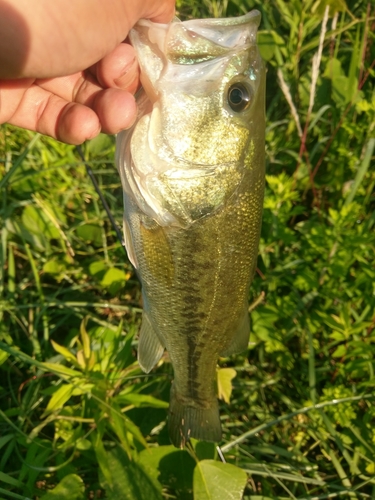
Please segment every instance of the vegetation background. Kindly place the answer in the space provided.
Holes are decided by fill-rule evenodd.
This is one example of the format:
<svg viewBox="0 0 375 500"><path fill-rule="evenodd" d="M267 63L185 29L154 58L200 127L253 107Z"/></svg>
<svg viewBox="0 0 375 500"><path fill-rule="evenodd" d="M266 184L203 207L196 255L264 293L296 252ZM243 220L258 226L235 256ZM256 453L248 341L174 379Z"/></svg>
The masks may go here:
<svg viewBox="0 0 375 500"><path fill-rule="evenodd" d="M258 270L250 295L259 303L252 311L251 343L244 355L219 360L218 383L224 436L221 448L227 463L222 463L213 444L193 442L189 450L181 451L170 446L165 425L172 370L166 357L150 375L142 375L135 358L141 309L139 284L88 176L85 163L92 168L118 225L122 219L122 194L114 163L114 137L101 136L83 146L84 163L75 148L7 125L0 129L0 499L80 500L84 498L153 499L281 499L375 498L375 195L374 149L375 145L375 3L358 0L178 0L177 7L180 17L236 16L256 8L263 13L258 45L267 64L267 184Z"/></svg>

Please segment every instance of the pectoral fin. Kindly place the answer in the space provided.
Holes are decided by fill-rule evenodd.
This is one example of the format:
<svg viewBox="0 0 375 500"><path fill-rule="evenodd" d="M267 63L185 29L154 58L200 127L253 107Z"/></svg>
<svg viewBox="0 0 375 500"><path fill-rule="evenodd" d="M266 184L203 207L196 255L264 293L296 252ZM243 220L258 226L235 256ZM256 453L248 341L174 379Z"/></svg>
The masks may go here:
<svg viewBox="0 0 375 500"><path fill-rule="evenodd" d="M124 243L127 253L128 257L130 261L136 269L138 268L138 264L137 259L135 252L131 233L129 225L125 218L123 220L123 227Z"/></svg>
<svg viewBox="0 0 375 500"><path fill-rule="evenodd" d="M246 307L242 318L236 333L228 347L221 352L220 355L225 357L233 354L237 354L247 349L249 340L250 330L250 326L249 315L247 307Z"/></svg>
<svg viewBox="0 0 375 500"><path fill-rule="evenodd" d="M146 312L143 312L140 333L138 349L138 361L142 369L145 373L149 373L154 366L155 366L162 356L164 351L164 347L161 343L156 333L153 328L149 318Z"/></svg>

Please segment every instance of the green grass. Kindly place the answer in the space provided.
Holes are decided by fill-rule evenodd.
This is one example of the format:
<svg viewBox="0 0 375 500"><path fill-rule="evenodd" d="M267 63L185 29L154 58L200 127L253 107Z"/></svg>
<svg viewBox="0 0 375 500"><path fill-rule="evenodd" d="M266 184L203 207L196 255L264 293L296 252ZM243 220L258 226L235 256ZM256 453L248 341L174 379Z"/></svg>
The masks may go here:
<svg viewBox="0 0 375 500"><path fill-rule="evenodd" d="M135 356L141 309L140 287L75 147L5 125L0 128L0 499L148 498L206 499L241 498L242 488L246 500L286 499L375 498L375 286L375 168L375 72L374 7L362 1L334 1L323 33L325 2L232 0L225 2L186 0L177 4L183 18L216 15L238 15L255 7L263 11L259 43L267 65L267 184L258 271L251 290L252 300L264 294L262 302L252 311L252 343L243 355L220 360L221 368L236 368L230 403L220 403L224 435L221 445L228 465L221 464L214 446L195 442L187 452L170 447L165 423L172 369L167 359L147 377L138 367ZM114 164L114 138L102 136L82 146L86 162L91 166L118 225L122 225L122 192ZM318 72L312 70L312 59L321 47Z"/></svg>

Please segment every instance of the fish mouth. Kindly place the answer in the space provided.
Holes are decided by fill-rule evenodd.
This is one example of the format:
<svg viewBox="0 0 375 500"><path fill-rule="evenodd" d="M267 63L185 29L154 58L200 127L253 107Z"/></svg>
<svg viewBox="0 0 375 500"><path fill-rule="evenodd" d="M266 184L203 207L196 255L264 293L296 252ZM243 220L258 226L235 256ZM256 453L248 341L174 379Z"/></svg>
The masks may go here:
<svg viewBox="0 0 375 500"><path fill-rule="evenodd" d="M156 102L159 91L159 79L165 75L168 66L184 66L189 65L193 67L223 57L232 57L235 53L248 47L255 47L257 30L260 23L261 15L259 11L254 10L242 16L230 18L215 18L195 20L190 20L182 22L175 18L174 22L167 24L154 23L148 20L140 20L130 32L129 37L136 51L141 69L141 82L151 101Z"/></svg>

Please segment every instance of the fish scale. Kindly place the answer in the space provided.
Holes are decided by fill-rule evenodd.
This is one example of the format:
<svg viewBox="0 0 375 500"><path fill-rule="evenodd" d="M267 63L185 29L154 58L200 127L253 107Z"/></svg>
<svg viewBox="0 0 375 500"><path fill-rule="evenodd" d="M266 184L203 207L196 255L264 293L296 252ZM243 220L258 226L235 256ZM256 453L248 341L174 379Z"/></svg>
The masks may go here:
<svg viewBox="0 0 375 500"><path fill-rule="evenodd" d="M149 372L167 349L174 370L168 426L172 444L182 448L191 437L211 441L221 441L221 430L216 391L216 366L219 356L233 354L246 349L249 336L248 291L255 270L261 223L264 183L264 68L255 44L255 36L260 14L254 11L239 18L191 21L168 25L158 25L149 21L141 21L130 35L139 59L144 90L138 97L139 117L133 128L120 134L117 143L117 162L124 189L124 236L129 257L135 266L142 285L144 308L139 342L138 359L144 371ZM249 100L240 111L231 110L229 95L232 86L248 92Z"/></svg>

